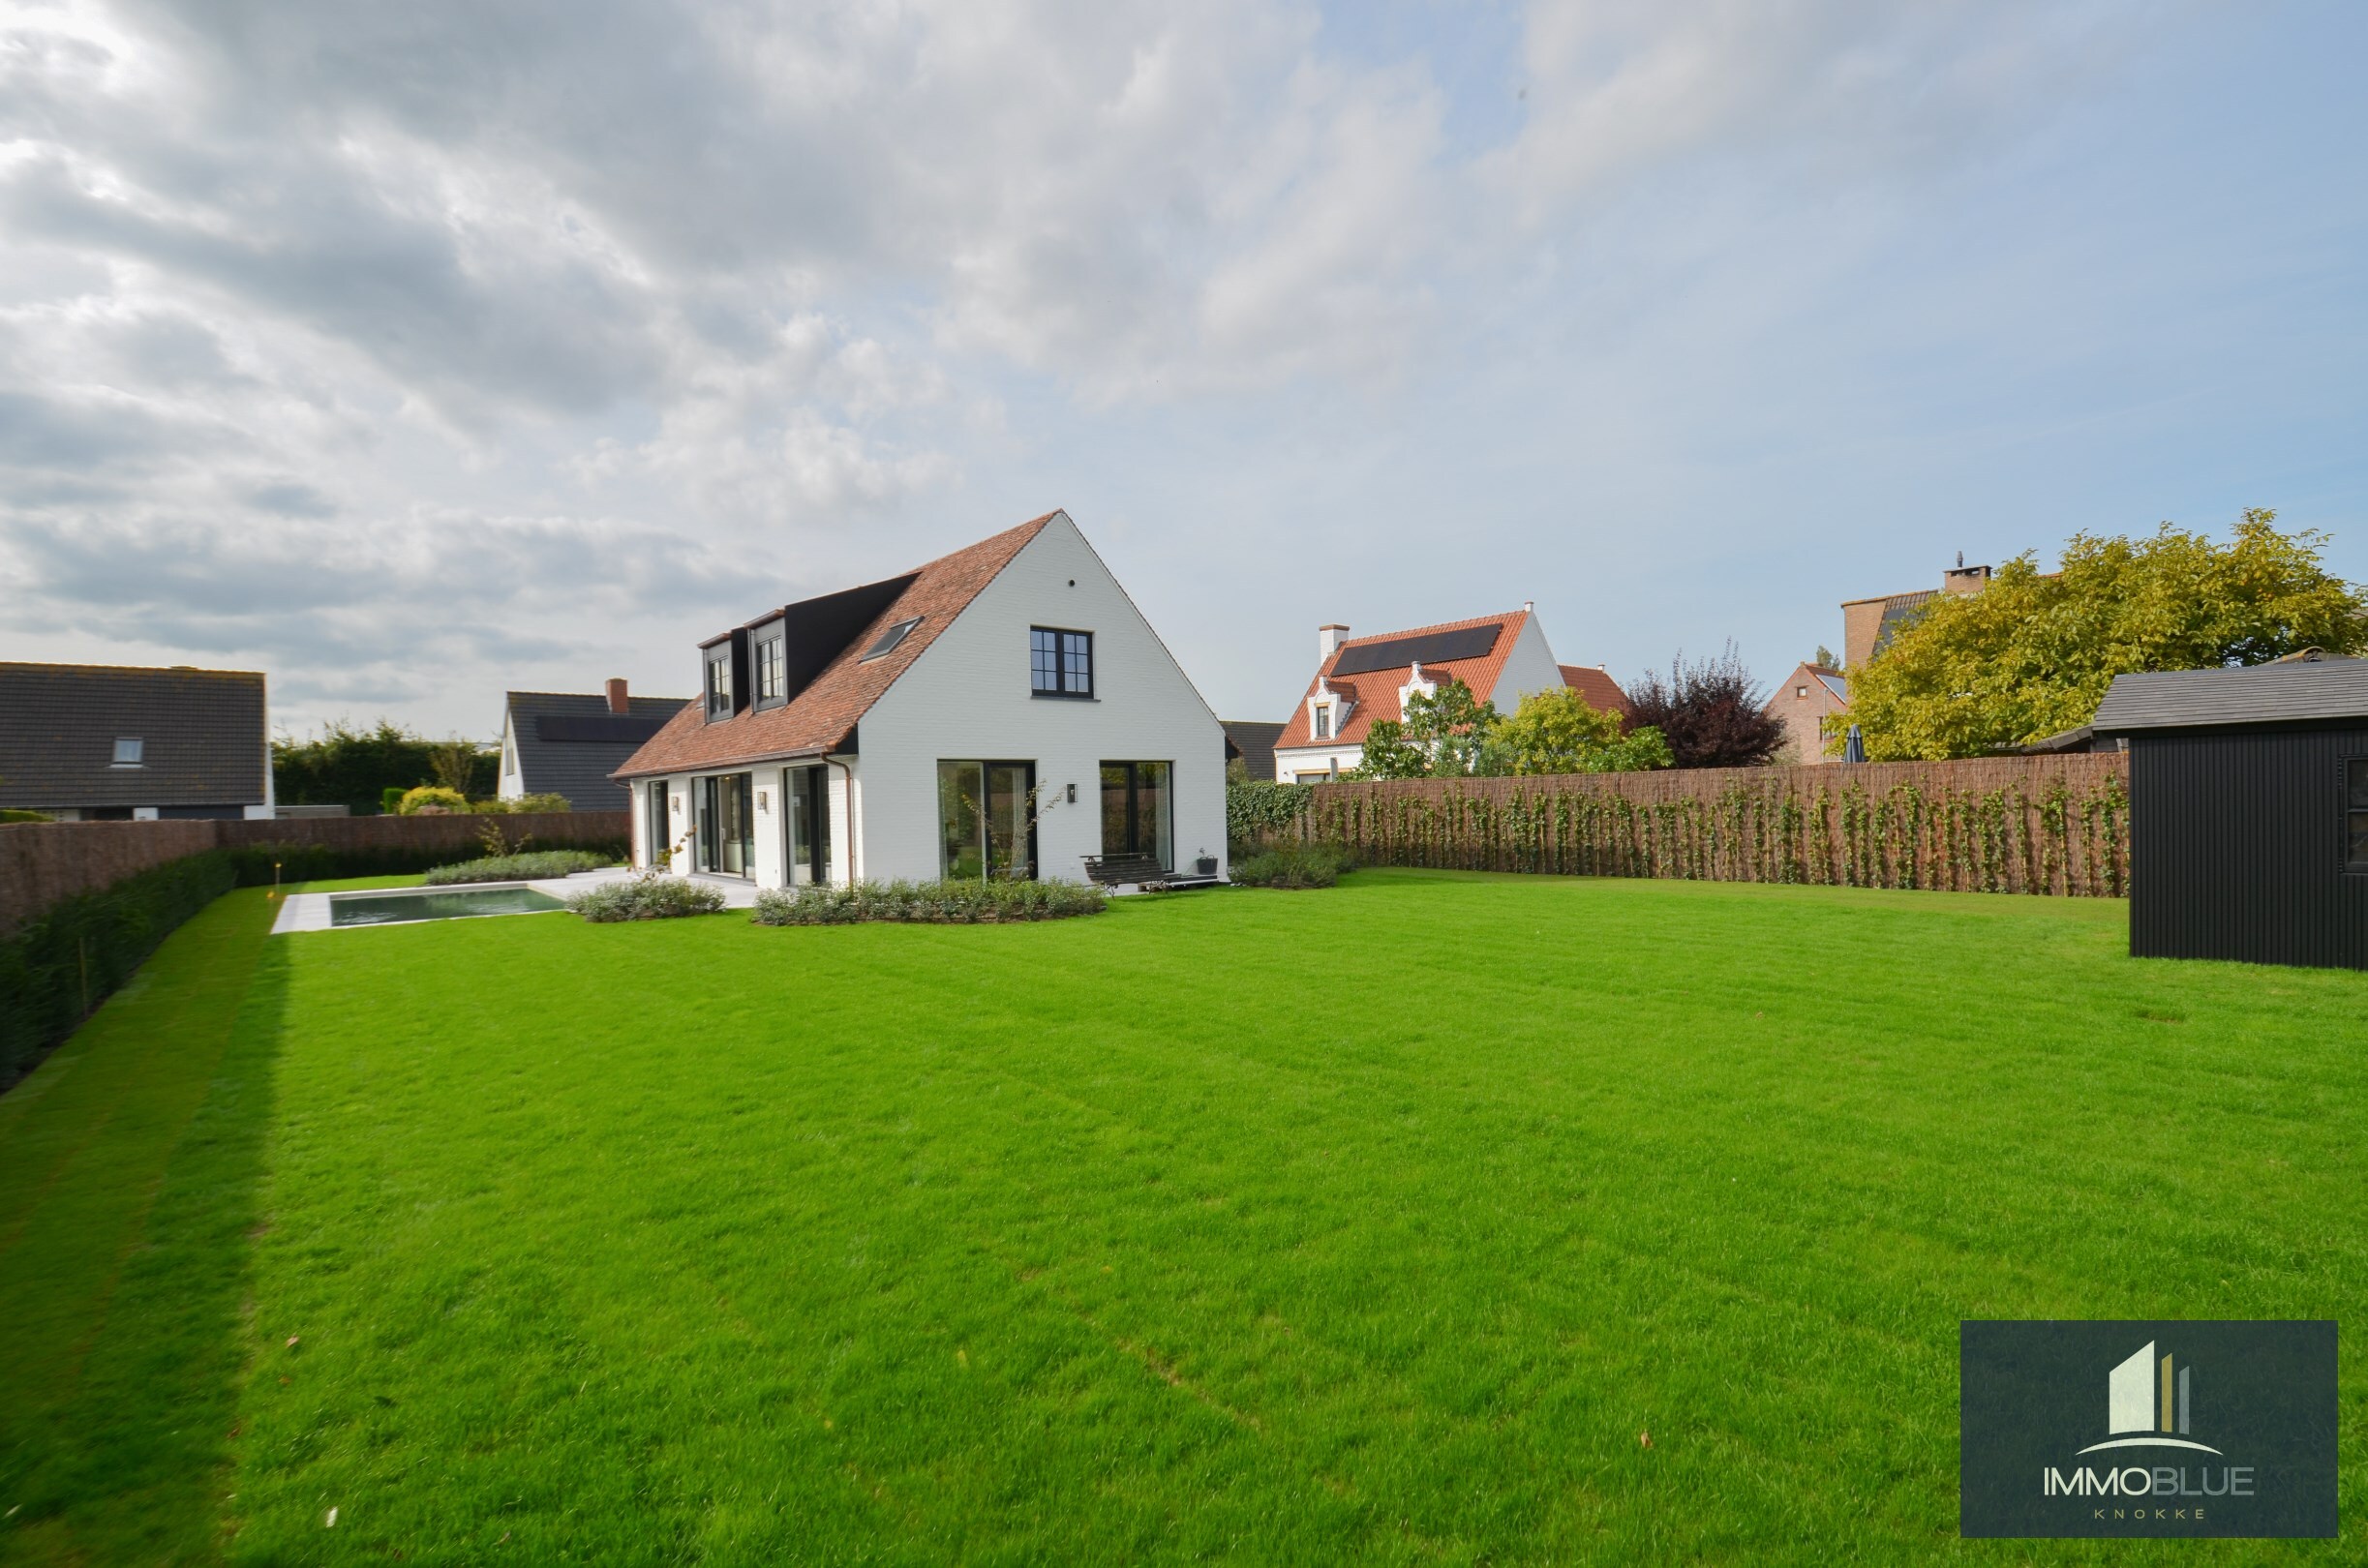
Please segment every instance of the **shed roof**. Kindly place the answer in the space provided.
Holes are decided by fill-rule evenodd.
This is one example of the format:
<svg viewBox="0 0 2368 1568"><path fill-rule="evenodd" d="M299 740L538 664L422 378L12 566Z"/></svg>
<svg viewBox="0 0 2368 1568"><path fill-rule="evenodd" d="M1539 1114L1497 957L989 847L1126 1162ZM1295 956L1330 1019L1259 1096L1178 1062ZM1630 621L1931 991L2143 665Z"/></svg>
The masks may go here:
<svg viewBox="0 0 2368 1568"><path fill-rule="evenodd" d="M2092 723L2099 734L2121 734L2163 729L2299 723L2339 719L2368 720L2368 658L2282 661L2251 667L2127 674L2115 678Z"/></svg>
<svg viewBox="0 0 2368 1568"><path fill-rule="evenodd" d="M0 805L33 807L260 805L265 799L269 738L264 676L258 672L0 662ZM142 741L138 766L114 766L115 741L120 738Z"/></svg>

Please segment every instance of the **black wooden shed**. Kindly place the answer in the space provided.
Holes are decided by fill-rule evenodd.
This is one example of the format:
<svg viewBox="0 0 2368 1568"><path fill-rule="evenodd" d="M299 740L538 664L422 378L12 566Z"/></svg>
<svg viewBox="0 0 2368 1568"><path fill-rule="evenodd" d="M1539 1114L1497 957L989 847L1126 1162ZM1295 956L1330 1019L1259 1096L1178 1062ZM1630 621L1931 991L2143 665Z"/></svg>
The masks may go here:
<svg viewBox="0 0 2368 1568"><path fill-rule="evenodd" d="M2134 956L2200 957L2306 966L2368 968L2368 659L2298 659L2247 668L2126 675L2116 678L2094 721L2098 737L2117 737L2129 750L2132 833L2131 950Z"/></svg>

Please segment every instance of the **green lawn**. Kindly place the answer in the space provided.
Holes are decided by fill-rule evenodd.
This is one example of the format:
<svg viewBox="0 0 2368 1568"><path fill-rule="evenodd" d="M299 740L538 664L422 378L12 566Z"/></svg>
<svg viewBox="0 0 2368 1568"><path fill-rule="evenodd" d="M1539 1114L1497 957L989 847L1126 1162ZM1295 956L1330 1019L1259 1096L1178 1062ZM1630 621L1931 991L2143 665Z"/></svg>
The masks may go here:
<svg viewBox="0 0 2368 1568"><path fill-rule="evenodd" d="M791 1562L1766 1560L2362 1560L2368 1375L2345 1367L2343 1543L1960 1543L1956 1537L1957 1322L1970 1316L2368 1317L2368 976L2128 960L2117 903L1376 871L1326 892L1225 892L1123 901L1102 918L1021 927L755 928L737 916L613 927L550 915L268 938L260 894L235 893L199 918L0 1110L0 1553L31 1561Z"/></svg>

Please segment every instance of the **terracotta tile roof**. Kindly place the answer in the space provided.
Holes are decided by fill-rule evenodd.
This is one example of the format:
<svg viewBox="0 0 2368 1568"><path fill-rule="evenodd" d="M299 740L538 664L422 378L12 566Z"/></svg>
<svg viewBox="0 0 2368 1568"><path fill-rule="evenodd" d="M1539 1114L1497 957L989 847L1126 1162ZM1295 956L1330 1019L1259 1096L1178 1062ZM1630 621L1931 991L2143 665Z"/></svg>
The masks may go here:
<svg viewBox="0 0 2368 1568"><path fill-rule="evenodd" d="M731 767L780 758L820 755L843 747L864 713L1057 513L1049 513L918 568L909 587L856 636L805 689L784 706L761 711L751 709L713 723L704 722L702 705L692 702L612 775L621 779ZM866 663L860 658L882 627L919 617L922 622L889 654Z"/></svg>
<svg viewBox="0 0 2368 1568"><path fill-rule="evenodd" d="M1601 668L1582 666L1560 665L1565 686L1577 690L1590 707L1601 710L1618 712L1624 720L1630 714L1629 703L1623 689Z"/></svg>
<svg viewBox="0 0 2368 1568"><path fill-rule="evenodd" d="M1512 612L1344 641L1321 666L1275 743L1276 750L1320 746L1362 744L1374 722L1401 719L1399 692L1411 677L1411 665L1358 671L1355 681L1330 679L1331 672L1348 650L1365 645L1432 633L1491 625L1500 626L1500 634L1487 654L1473 658L1423 663L1425 678L1442 684L1449 678L1459 678L1479 698L1486 699L1494 690L1505 661L1529 618L1526 612ZM1320 682L1351 700L1350 712L1331 738L1320 740L1312 737L1308 702Z"/></svg>

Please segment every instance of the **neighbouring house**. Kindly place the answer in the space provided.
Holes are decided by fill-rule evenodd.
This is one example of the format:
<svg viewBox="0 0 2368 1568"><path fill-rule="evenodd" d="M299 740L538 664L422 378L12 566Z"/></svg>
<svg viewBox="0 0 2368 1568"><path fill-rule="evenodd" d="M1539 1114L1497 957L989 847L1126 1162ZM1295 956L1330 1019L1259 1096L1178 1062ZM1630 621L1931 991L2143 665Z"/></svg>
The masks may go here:
<svg viewBox="0 0 2368 1568"><path fill-rule="evenodd" d="M1272 781L1275 777L1274 745L1285 727L1281 722L1236 721L1222 721L1227 742L1226 754L1229 767L1235 759L1242 762L1249 777L1256 781Z"/></svg>
<svg viewBox="0 0 2368 1568"><path fill-rule="evenodd" d="M685 698L630 697L625 678L610 678L601 694L506 692L497 797L509 800L530 795L563 795L574 811L628 809L628 789L612 775L689 703Z"/></svg>
<svg viewBox="0 0 2368 1568"><path fill-rule="evenodd" d="M2323 657L2312 652L2254 667L2116 676L2092 722L2096 737L2128 748L2131 837L2130 950L2133 956L2231 959L2261 963L2368 969L2368 659Z"/></svg>
<svg viewBox="0 0 2368 1568"><path fill-rule="evenodd" d="M616 771L632 789L636 862L748 878L765 887L869 880L1003 877L1085 880L1093 862L1152 863L1189 877L1202 858L1222 876L1226 847L1224 731L1189 678L1066 512L1056 511L896 577L774 609L703 644L701 695Z"/></svg>
<svg viewBox="0 0 2368 1568"><path fill-rule="evenodd" d="M1763 709L1783 724L1787 736L1776 761L1797 765L1815 765L1837 760L1823 751L1827 718L1849 713L1848 679L1842 671L1804 661L1773 691Z"/></svg>
<svg viewBox="0 0 2368 1568"><path fill-rule="evenodd" d="M258 672L0 662L0 806L44 811L65 821L272 817L274 804L265 675Z"/></svg>
<svg viewBox="0 0 2368 1568"><path fill-rule="evenodd" d="M1843 616L1843 670L1852 672L1864 666L1928 602L1940 594L1971 594L1983 591L1993 573L1989 565L1965 566L1960 552L1957 566L1944 571L1941 588L1844 601L1840 606Z"/></svg>
<svg viewBox="0 0 2368 1568"><path fill-rule="evenodd" d="M1346 625L1334 623L1319 627L1319 667L1303 698L1274 742L1275 776L1283 781L1311 782L1339 776L1361 764L1365 738L1376 721L1403 719L1406 702L1417 692L1430 693L1450 679L1460 679L1476 697L1510 714L1524 696L1566 686L1577 688L1592 706L1627 714L1627 699L1602 668L1558 664L1531 603L1515 612L1352 640Z"/></svg>

